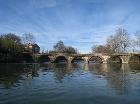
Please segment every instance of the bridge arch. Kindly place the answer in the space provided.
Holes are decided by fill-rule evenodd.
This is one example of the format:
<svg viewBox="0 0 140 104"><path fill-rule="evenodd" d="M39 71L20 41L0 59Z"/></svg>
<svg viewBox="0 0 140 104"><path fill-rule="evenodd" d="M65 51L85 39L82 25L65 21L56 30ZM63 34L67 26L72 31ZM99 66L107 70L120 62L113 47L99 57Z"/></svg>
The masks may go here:
<svg viewBox="0 0 140 104"><path fill-rule="evenodd" d="M49 56L47 55L42 55L38 58L38 62L42 63L45 62L50 62L51 60Z"/></svg>
<svg viewBox="0 0 140 104"><path fill-rule="evenodd" d="M55 63L64 62L68 62L68 58L65 56L56 56L53 62Z"/></svg>
<svg viewBox="0 0 140 104"><path fill-rule="evenodd" d="M91 56L88 61L88 63L103 63L104 62L104 58L101 56Z"/></svg>
<svg viewBox="0 0 140 104"><path fill-rule="evenodd" d="M83 57L79 57L78 56L74 57L71 61L71 63L84 62L85 62L85 59Z"/></svg>
<svg viewBox="0 0 140 104"><path fill-rule="evenodd" d="M122 63L123 61L123 59L119 56L112 56L106 61L109 63Z"/></svg>
<svg viewBox="0 0 140 104"><path fill-rule="evenodd" d="M140 63L140 56L136 55L132 55L129 59L129 63Z"/></svg>

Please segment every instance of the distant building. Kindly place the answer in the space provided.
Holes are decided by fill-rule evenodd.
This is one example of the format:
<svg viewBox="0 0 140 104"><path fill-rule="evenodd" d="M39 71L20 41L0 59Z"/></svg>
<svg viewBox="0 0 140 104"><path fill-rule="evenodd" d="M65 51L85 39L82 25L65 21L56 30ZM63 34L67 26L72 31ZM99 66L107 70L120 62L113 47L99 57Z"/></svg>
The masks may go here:
<svg viewBox="0 0 140 104"><path fill-rule="evenodd" d="M40 51L40 47L36 44L29 44L25 45L25 52L35 53L39 53Z"/></svg>

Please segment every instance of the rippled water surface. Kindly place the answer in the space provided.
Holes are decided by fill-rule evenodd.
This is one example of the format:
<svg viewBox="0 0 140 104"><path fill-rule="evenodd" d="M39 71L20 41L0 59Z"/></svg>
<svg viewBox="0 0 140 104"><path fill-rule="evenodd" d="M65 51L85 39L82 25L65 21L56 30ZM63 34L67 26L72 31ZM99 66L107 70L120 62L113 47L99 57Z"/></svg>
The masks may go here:
<svg viewBox="0 0 140 104"><path fill-rule="evenodd" d="M78 64L42 64L44 65L38 64L0 64L0 104L140 104L140 65L130 64L131 65L125 64L88 64L84 64L80 63Z"/></svg>

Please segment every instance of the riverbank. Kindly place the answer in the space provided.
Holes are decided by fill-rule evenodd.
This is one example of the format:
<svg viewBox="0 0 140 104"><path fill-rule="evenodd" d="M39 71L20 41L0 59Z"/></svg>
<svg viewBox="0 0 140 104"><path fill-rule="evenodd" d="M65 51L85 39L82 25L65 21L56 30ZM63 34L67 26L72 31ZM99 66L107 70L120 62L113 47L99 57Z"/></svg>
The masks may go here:
<svg viewBox="0 0 140 104"><path fill-rule="evenodd" d="M0 63L25 63L25 62L27 63L31 63L35 62L32 56L33 55L31 55L28 53L14 53L16 54L10 53L1 53L0 56Z"/></svg>

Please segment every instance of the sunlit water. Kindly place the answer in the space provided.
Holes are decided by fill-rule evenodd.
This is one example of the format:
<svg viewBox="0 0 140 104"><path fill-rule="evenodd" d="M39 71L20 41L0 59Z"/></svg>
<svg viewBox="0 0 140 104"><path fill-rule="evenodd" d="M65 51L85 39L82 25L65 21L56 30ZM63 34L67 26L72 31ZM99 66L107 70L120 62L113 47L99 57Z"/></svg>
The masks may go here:
<svg viewBox="0 0 140 104"><path fill-rule="evenodd" d="M140 104L140 65L130 64L131 65L125 64L88 64L84 64L47 64L42 65L38 64L0 64L0 104Z"/></svg>

